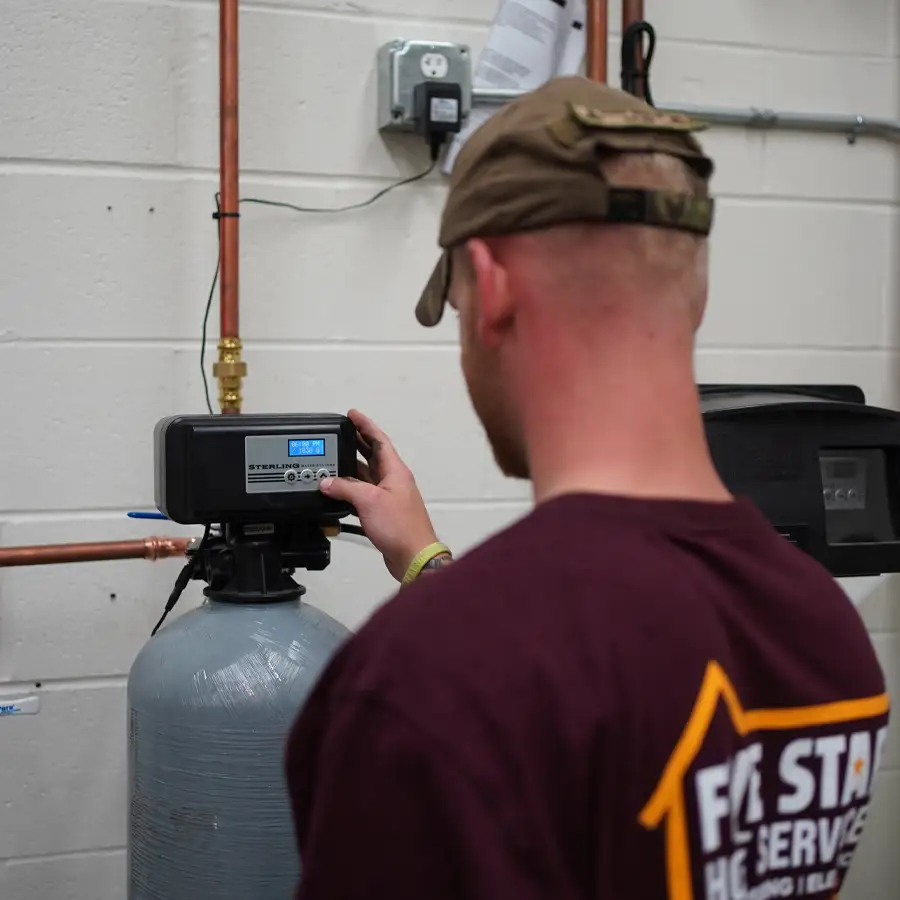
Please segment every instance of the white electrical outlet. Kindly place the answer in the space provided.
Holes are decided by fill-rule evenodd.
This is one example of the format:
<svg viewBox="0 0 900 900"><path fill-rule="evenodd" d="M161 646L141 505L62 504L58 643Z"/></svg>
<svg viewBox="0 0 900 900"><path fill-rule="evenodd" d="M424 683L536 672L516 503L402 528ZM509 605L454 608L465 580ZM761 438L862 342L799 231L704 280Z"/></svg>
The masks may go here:
<svg viewBox="0 0 900 900"><path fill-rule="evenodd" d="M464 123L468 117L471 107L472 88L471 57L468 46L456 43L397 39L384 45L378 50L378 126L380 130L410 132L416 130L416 113L414 107L414 96L417 85L431 81L439 82L444 85L459 84L461 89L460 120Z"/></svg>
<svg viewBox="0 0 900 900"><path fill-rule="evenodd" d="M433 79L445 79L449 72L450 66L449 61L444 54L437 52L430 52L424 54L421 58L420 66L422 73L426 78Z"/></svg>

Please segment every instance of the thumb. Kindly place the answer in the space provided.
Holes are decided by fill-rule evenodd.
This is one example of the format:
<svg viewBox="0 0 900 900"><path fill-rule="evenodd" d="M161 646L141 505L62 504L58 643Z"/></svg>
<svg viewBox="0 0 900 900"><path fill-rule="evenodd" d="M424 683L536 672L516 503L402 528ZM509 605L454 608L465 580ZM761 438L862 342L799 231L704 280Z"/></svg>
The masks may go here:
<svg viewBox="0 0 900 900"><path fill-rule="evenodd" d="M371 499L372 495L377 493L379 489L373 485L355 478L342 477L338 478L325 478L320 484L320 490L327 496L332 499L348 502L359 512L367 505L367 501Z"/></svg>

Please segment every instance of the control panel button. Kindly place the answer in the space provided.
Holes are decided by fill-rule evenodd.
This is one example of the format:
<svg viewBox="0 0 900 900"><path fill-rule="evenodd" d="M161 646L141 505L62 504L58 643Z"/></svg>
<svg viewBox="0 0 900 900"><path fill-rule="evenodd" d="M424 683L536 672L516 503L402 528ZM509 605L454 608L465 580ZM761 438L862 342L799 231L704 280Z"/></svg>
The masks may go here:
<svg viewBox="0 0 900 900"><path fill-rule="evenodd" d="M311 469L303 469L300 473L300 478L305 482L309 482L313 480L315 476Z"/></svg>
<svg viewBox="0 0 900 900"><path fill-rule="evenodd" d="M285 482L291 484L295 483L299 475L296 469L287 469L284 474L284 478Z"/></svg>
<svg viewBox="0 0 900 900"><path fill-rule="evenodd" d="M316 473L316 477L317 481L321 481L330 476L329 470L325 468L320 468Z"/></svg>

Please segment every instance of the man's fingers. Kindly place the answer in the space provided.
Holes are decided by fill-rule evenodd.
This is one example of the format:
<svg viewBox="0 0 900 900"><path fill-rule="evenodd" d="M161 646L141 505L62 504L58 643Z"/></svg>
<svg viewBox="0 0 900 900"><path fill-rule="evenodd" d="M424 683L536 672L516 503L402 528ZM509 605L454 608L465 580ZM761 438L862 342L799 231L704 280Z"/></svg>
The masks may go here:
<svg viewBox="0 0 900 900"><path fill-rule="evenodd" d="M353 478L327 478L320 482L320 490L327 496L333 499L349 502L358 512L362 512L371 498L379 489L372 484Z"/></svg>
<svg viewBox="0 0 900 900"><path fill-rule="evenodd" d="M357 447L361 455L368 461L371 457L373 452L371 447L358 431L356 437Z"/></svg>
<svg viewBox="0 0 900 900"><path fill-rule="evenodd" d="M366 462L358 460L357 463L357 478L361 481L371 484L376 484L376 481L371 470L369 465Z"/></svg>
<svg viewBox="0 0 900 900"><path fill-rule="evenodd" d="M384 444L389 444L390 440L374 421L360 411L352 408L348 413L348 416L354 424L363 440L372 448L376 442Z"/></svg>
<svg viewBox="0 0 900 900"><path fill-rule="evenodd" d="M355 409L349 411L348 416L357 428L359 435L371 451L362 451L366 458L377 463L378 474L383 477L400 468L403 464L389 437L368 416Z"/></svg>

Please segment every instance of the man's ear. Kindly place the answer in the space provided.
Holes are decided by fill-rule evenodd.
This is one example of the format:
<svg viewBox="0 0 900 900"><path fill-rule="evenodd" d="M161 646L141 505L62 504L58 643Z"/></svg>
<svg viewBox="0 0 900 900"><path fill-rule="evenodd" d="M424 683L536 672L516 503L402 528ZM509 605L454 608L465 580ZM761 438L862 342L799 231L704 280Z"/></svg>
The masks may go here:
<svg viewBox="0 0 900 900"><path fill-rule="evenodd" d="M465 246L474 289L472 298L475 329L482 344L488 347L497 347L512 326L513 312L508 273L504 265L499 261L494 248L487 242L481 239L470 239Z"/></svg>

